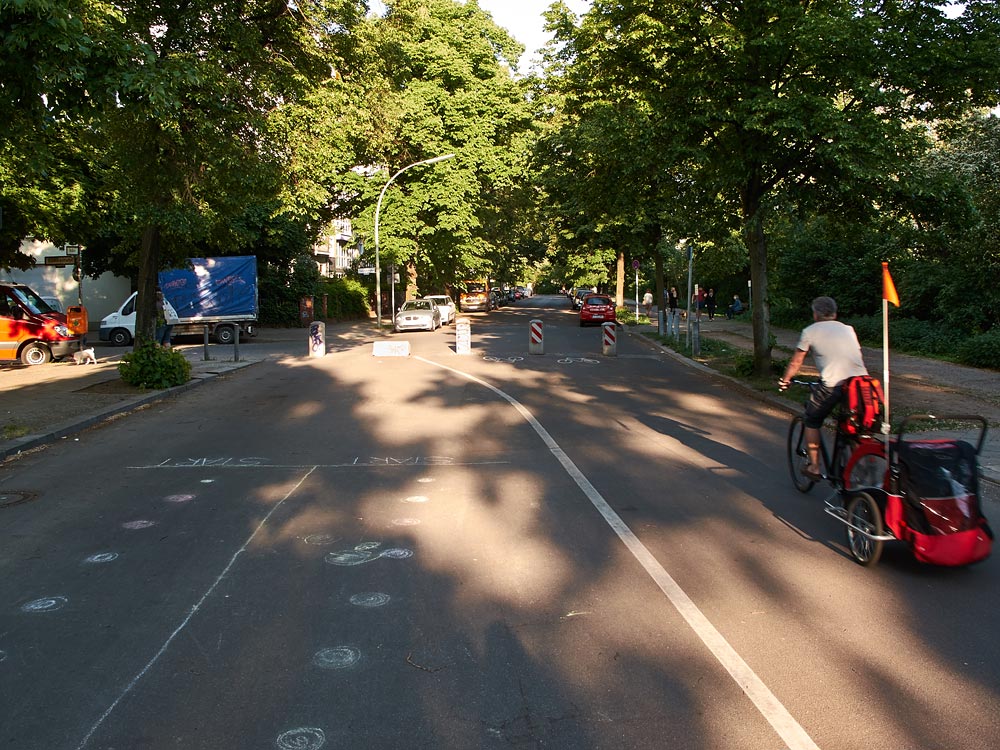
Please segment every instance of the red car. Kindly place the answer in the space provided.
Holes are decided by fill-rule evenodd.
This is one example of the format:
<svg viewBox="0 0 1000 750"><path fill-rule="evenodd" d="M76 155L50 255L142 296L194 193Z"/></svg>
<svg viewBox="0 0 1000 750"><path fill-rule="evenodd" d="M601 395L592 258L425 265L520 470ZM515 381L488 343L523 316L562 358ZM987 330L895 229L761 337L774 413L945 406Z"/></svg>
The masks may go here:
<svg viewBox="0 0 1000 750"><path fill-rule="evenodd" d="M579 314L579 320L581 328L589 323L599 325L605 322L616 322L615 306L608 294L592 293L583 298Z"/></svg>

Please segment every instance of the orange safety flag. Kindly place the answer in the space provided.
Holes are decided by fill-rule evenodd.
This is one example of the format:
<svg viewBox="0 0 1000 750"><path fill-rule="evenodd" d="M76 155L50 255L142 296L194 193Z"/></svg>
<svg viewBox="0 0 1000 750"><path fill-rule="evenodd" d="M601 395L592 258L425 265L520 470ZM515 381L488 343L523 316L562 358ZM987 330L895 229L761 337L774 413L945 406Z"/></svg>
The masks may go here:
<svg viewBox="0 0 1000 750"><path fill-rule="evenodd" d="M883 276L883 299L898 307L900 306L899 298L889 271L887 262L882 262Z"/></svg>

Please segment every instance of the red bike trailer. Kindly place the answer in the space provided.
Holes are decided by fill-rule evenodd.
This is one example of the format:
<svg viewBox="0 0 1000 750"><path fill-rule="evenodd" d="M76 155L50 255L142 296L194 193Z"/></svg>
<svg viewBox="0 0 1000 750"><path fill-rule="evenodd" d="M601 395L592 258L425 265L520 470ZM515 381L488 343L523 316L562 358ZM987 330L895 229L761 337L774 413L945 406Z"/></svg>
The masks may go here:
<svg viewBox="0 0 1000 750"><path fill-rule="evenodd" d="M901 541L908 544L918 561L941 566L966 566L987 558L991 553L993 534L980 505L978 457L985 442L987 423L983 417L964 415L939 416L909 415L901 425L898 435L888 443L888 468L882 486L849 487L840 494L840 504L827 502L826 512L846 525L848 547L856 561L867 566L877 563L885 541ZM975 447L966 440L918 437L906 431L916 423L928 421L976 423L979 437Z"/></svg>

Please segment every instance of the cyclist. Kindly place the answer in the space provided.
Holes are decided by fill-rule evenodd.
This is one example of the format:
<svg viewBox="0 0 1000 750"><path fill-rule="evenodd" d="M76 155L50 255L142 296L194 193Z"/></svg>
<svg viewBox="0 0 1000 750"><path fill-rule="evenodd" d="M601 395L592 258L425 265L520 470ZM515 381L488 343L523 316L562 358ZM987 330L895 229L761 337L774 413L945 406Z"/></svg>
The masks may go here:
<svg viewBox="0 0 1000 750"><path fill-rule="evenodd" d="M811 351L814 362L820 374L821 385L813 389L804 411L804 430L807 446L809 461L802 474L816 481L822 478L819 456L820 444L820 430L825 419L841 401L843 381L851 377L868 375L856 333L852 327L837 321L837 304L831 297L820 296L812 301L814 323L803 329L795 351L782 378L778 381L779 389L784 391L800 369L807 354Z"/></svg>

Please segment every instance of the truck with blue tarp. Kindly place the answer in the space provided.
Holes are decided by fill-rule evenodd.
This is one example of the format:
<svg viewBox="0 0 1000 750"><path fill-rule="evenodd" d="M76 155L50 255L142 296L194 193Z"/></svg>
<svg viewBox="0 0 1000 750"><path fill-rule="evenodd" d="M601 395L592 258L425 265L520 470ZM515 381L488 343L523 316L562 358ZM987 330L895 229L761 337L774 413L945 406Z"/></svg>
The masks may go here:
<svg viewBox="0 0 1000 750"><path fill-rule="evenodd" d="M209 334L220 344L231 344L240 333L251 337L256 334L258 307L257 269L255 256L231 256L208 258L190 258L182 268L161 271L158 276L159 286L164 298L167 321L173 325L172 335L202 334L207 326ZM119 309L102 319L99 334L100 339L122 347L134 341L137 292L132 294Z"/></svg>

